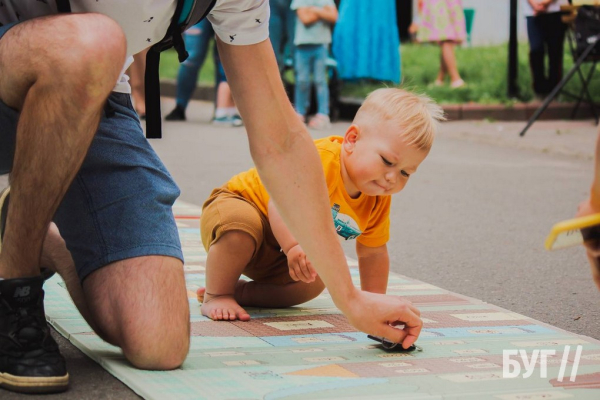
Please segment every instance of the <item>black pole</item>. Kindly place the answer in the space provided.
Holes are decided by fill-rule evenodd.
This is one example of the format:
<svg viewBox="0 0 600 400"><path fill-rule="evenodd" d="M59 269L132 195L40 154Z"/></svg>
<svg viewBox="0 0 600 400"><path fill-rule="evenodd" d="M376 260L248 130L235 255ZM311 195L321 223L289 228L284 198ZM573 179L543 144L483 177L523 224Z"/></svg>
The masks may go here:
<svg viewBox="0 0 600 400"><path fill-rule="evenodd" d="M508 66L508 96L511 98L515 98L519 96L517 83L518 69L518 53L517 30L517 14L518 0L510 0L510 20L509 43Z"/></svg>

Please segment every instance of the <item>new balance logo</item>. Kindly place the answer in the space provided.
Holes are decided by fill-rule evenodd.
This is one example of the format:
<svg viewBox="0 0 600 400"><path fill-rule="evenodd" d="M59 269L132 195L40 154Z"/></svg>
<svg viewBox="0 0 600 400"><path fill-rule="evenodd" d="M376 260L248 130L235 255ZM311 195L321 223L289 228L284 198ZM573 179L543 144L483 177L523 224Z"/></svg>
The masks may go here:
<svg viewBox="0 0 600 400"><path fill-rule="evenodd" d="M26 297L30 295L30 286L27 286L23 287L17 287L14 293L14 298L22 297Z"/></svg>

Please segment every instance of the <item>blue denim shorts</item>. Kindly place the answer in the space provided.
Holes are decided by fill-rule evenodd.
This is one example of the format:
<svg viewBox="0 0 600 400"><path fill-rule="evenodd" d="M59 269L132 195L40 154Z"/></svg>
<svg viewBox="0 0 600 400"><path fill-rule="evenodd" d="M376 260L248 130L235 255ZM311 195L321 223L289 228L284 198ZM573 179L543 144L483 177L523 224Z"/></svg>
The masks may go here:
<svg viewBox="0 0 600 400"><path fill-rule="evenodd" d="M183 259L178 233L172 211L172 206L179 194L179 189L166 169L147 141L131 102L130 94L114 93L109 96L107 109L112 111L108 117L104 114L85 160L55 215L54 219L73 257L81 282L93 271L113 262L138 256L161 255ZM19 113L0 101L0 175L11 172L16 138L16 129ZM11 26L0 26L0 38Z"/></svg>

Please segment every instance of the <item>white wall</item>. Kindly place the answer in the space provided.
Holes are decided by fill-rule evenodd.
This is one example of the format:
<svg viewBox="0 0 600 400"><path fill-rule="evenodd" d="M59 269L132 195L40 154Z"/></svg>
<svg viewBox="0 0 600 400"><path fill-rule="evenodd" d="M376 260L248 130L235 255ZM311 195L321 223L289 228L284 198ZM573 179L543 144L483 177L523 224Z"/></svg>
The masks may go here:
<svg viewBox="0 0 600 400"><path fill-rule="evenodd" d="M509 34L510 0L462 0L463 8L471 8L475 9L475 16L471 35L473 46L479 45L499 44L508 42ZM527 36L525 23L525 19L521 13L521 6L519 3L518 8L518 36L520 40L527 41ZM527 0L518 0L522 2Z"/></svg>

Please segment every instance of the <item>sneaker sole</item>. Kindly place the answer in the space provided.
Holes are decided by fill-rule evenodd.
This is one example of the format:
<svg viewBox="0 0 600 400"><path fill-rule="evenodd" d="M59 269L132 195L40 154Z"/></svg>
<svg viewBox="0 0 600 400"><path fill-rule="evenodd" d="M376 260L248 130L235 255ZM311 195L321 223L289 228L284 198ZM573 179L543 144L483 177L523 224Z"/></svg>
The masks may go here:
<svg viewBox="0 0 600 400"><path fill-rule="evenodd" d="M0 387L12 391L22 393L34 393L38 394L47 393L55 393L62 392L68 389L69 379L69 373L61 377L26 377L16 376L6 373L0 373Z"/></svg>
<svg viewBox="0 0 600 400"><path fill-rule="evenodd" d="M10 192L10 186L4 189L0 194L0 253L2 249L2 241L6 225L6 220L8 208L8 200Z"/></svg>

